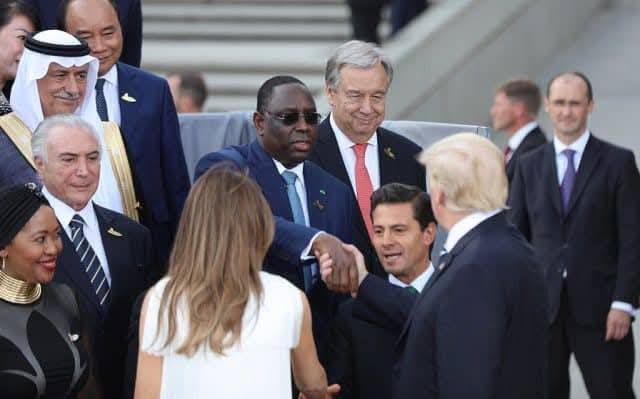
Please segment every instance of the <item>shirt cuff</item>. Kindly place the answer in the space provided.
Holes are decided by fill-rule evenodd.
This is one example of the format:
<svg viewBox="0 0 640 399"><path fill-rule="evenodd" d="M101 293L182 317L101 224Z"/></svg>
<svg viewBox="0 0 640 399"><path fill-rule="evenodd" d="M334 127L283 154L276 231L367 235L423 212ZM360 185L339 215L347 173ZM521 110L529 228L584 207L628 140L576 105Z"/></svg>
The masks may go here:
<svg viewBox="0 0 640 399"><path fill-rule="evenodd" d="M615 309L619 310L624 311L630 315L631 317L635 317L635 310L631 304L625 302L617 301L613 301L612 306L611 304L611 309Z"/></svg>
<svg viewBox="0 0 640 399"><path fill-rule="evenodd" d="M301 253L300 258L301 261L305 261L316 258L315 257L315 256L311 251L312 246L315 239L321 234L325 232L321 231L317 233L316 233L309 242L307 246L305 247Z"/></svg>

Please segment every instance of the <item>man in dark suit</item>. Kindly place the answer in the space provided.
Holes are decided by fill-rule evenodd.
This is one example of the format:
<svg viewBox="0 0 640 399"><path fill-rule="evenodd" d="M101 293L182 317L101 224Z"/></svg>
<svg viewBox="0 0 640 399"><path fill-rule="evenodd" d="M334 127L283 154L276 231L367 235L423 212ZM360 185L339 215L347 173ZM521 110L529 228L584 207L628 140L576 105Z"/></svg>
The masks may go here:
<svg viewBox="0 0 640 399"><path fill-rule="evenodd" d="M260 186L273 212L277 216L276 237L265 262L264 270L283 276L308 294L312 311L314 335L321 361L325 360L327 336L338 298L329 292L319 278L316 262L307 255L316 252L323 253L328 251L326 240L351 242L353 215L356 211L352 195L346 186L314 164L306 160L314 145L319 118L313 98L307 87L298 79L288 76L276 76L266 81L258 91L258 106L253 118L258 134L257 140L247 145L228 148L204 156L198 163L195 173L195 179L216 163L230 161L242 168L246 168ZM341 245L336 245L331 251L335 253L342 253ZM289 250L278 249L287 246Z"/></svg>
<svg viewBox="0 0 640 399"><path fill-rule="evenodd" d="M347 0L347 4L350 9L350 17L352 28L352 34L354 39L372 43L381 43L380 37L378 33L378 28L380 24L382 16L382 10L388 0Z"/></svg>
<svg viewBox="0 0 640 399"><path fill-rule="evenodd" d="M319 125L317 142L310 159L351 188L361 210L355 217L355 244L363 253L371 271L380 275L385 274L377 258L370 239L373 232L370 217L370 194L382 185L392 182L398 182L419 187L424 190L426 182L424 169L414 158L422 149L407 138L380 127L384 119L386 95L393 76L392 64L378 47L359 41L350 41L340 46L328 60L325 71L325 91L332 113Z"/></svg>
<svg viewBox="0 0 640 399"><path fill-rule="evenodd" d="M441 140L430 147L422 157L428 175L432 207L436 220L450 231L443 247L446 251L431 278L412 308L412 298L405 290L389 286L388 282L365 272L362 256L357 256L360 283L356 298L371 310L370 315L378 324L396 326L403 325L396 347L396 360L392 380L392 398L544 398L547 338L545 293L542 273L532 250L518 231L508 223L504 211L507 194L507 180L501 153L488 139L469 133L461 133ZM332 272L330 263L321 257L321 272L324 277Z"/></svg>
<svg viewBox="0 0 640 399"><path fill-rule="evenodd" d="M136 67L140 67L141 59L142 35L142 23L141 0L109 0L117 7L119 20L123 30L124 44L120 60L125 63ZM60 24L60 5L64 0L25 0L36 8L43 29L59 29L63 30L64 23Z"/></svg>
<svg viewBox="0 0 640 399"><path fill-rule="evenodd" d="M416 299L434 272L429 259L429 250L435 236L436 227L428 195L419 188L398 183L390 183L381 187L373 193L371 202L374 231L373 244L385 270L389 274L388 282L413 294ZM391 376L395 343L400 331L391 324L379 325L373 322L369 316L370 310L358 301L350 300L340 305L331 334L329 360L326 368L329 381L341 385L339 398L388 399L391 395Z"/></svg>
<svg viewBox="0 0 640 399"><path fill-rule="evenodd" d="M181 212L190 184L183 151L176 111L166 80L118 61L122 50L122 34L116 11L109 0L63 0L60 6L61 20L65 30L87 41L93 56L99 59L100 63L95 99L98 113L103 121L111 121L119 126L131 171L136 196L139 203L138 209L141 223L151 230L158 263L166 264Z"/></svg>
<svg viewBox="0 0 640 399"><path fill-rule="evenodd" d="M32 140L35 164L43 184L43 192L52 205L63 231L62 236L64 247L54 279L70 286L76 291L81 310L83 327L88 335L89 350L92 356L92 371L104 398L120 398L125 364L127 326L133 301L155 278L152 261L151 238L147 229L125 216L94 204L91 199L97 188L100 172L100 162L101 152L98 135L88 123L76 116L61 115L46 119L35 131Z"/></svg>
<svg viewBox="0 0 640 399"><path fill-rule="evenodd" d="M632 152L596 138L586 126L594 105L591 84L582 73L570 72L555 76L548 85L545 107L554 125L554 141L521 158L517 167L510 195L511 219L535 248L544 266L548 293L550 336L549 346L550 362L550 398L569 398L569 369L569 354L574 353L591 398L633 398L632 379L634 364L634 346L630 325L638 300L640 284L640 203L640 177Z"/></svg>
<svg viewBox="0 0 640 399"><path fill-rule="evenodd" d="M505 162L508 180L512 182L517 161L521 156L546 143L547 139L535 120L538 114L541 103L540 89L533 81L526 79L514 79L504 83L495 91L494 103L490 110L494 130L505 132L508 138L507 145L504 150L505 154Z"/></svg>

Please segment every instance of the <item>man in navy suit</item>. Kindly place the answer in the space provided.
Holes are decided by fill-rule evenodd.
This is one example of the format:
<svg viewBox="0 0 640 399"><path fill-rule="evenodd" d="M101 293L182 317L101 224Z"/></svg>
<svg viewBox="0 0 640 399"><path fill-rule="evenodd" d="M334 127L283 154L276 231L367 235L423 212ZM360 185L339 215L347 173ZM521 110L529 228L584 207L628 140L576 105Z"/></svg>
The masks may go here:
<svg viewBox="0 0 640 399"><path fill-rule="evenodd" d="M100 61L99 75L96 87L96 106L101 120L115 122L120 128L132 174L137 198L139 203L140 222L151 230L158 263L165 265L168 257L181 212L190 184L184 156L175 106L166 80L118 61L122 51L122 33L116 11L109 0L63 0L60 6L61 18L65 30L88 42L92 55Z"/></svg>
<svg viewBox="0 0 640 399"><path fill-rule="evenodd" d="M216 163L230 161L242 168L246 168L260 186L277 220L275 239L265 261L264 270L283 276L307 293L311 305L314 334L321 362L325 360L327 336L331 319L340 298L329 292L320 278L313 254L329 252L347 257L339 242L351 242L352 226L356 206L348 187L311 162L305 160L312 150L316 136L316 127L320 119L312 96L307 87L299 80L290 76L276 76L266 81L258 91L257 110L252 117L258 134L257 140L247 145L228 148L204 156L198 163L195 173L195 179Z"/></svg>
<svg viewBox="0 0 640 399"><path fill-rule="evenodd" d="M388 281L393 287L400 287L409 293L413 293L416 300L433 273L433 268L429 259L429 250L435 236L436 226L428 195L419 188L398 183L390 183L381 187L373 193L371 203L374 232L373 244L385 270L389 274ZM381 325L374 323L369 316L370 309L357 300L350 300L340 305L331 334L329 360L327 366L327 374L330 382L339 384L341 388L338 397L346 399L388 399L391 395L391 379L395 345L400 331L391 324Z"/></svg>
<svg viewBox="0 0 640 399"><path fill-rule="evenodd" d="M536 121L541 103L541 97L540 90L534 82L527 79L512 79L499 86L495 93L493 105L490 110L494 130L505 132L508 138L507 146L505 148L505 162L508 180L512 182L518 158L523 155L546 143L547 139Z"/></svg>
<svg viewBox="0 0 640 399"><path fill-rule="evenodd" d="M140 67L141 59L142 35L142 23L141 0L109 0L114 4L118 11L118 17L123 30L124 44L120 60L125 63L136 67ZM36 8L43 29L63 29L64 23L60 23L60 5L64 0L25 0Z"/></svg>
<svg viewBox="0 0 640 399"><path fill-rule="evenodd" d="M507 194L507 181L501 152L488 139L469 133L461 133L441 140L430 147L421 158L427 169L433 212L437 221L450 231L443 246L446 252L437 265L435 272L412 307L413 297L400 288L389 286L388 282L365 272L362 255L357 255L360 284L356 299L369 308L372 319L381 325L402 326L396 348L396 361L392 378L392 398L545 398L546 345L547 341L545 288L542 273L532 250L522 235L507 221L504 211ZM321 257L321 272L323 277L332 273L331 264Z"/></svg>
<svg viewBox="0 0 640 399"><path fill-rule="evenodd" d="M405 137L380 127L384 119L386 98L393 74L392 64L380 49L369 43L354 40L346 43L337 48L327 62L325 70L325 93L332 110L330 116L319 125L317 143L309 159L343 182L352 189L352 194L357 200L360 212L355 215L355 244L364 255L371 272L380 275L385 275L371 243L373 230L370 219L370 194L382 185L393 182L398 182L419 187L424 190L426 182L424 169L414 158L422 149Z"/></svg>
<svg viewBox="0 0 640 399"><path fill-rule="evenodd" d="M92 356L92 371L104 398L120 398L124 372L126 348L126 336L132 303L135 299L152 281L156 274L152 260L151 239L149 232L146 228L123 215L98 206L91 199L95 192L99 182L101 152L98 135L89 124L77 116L59 115L47 119L35 130L32 141L35 164L43 184L43 192L49 201L63 230L62 237L64 248L59 260L54 279L70 286L75 290L80 305L83 327L87 335L88 348Z"/></svg>
<svg viewBox="0 0 640 399"><path fill-rule="evenodd" d="M640 291L640 175L632 152L601 140L594 136L588 127L588 118L594 107L592 86L586 76L578 72L568 72L556 76L548 83L545 107L554 126L554 141L521 158L517 167L510 194L511 219L531 243L542 261L545 271L549 307L548 322L550 329L549 353L550 359L550 398L568 398L570 385L568 368L570 353L574 354L591 398L633 398L632 379L634 364L634 345L630 326Z"/></svg>

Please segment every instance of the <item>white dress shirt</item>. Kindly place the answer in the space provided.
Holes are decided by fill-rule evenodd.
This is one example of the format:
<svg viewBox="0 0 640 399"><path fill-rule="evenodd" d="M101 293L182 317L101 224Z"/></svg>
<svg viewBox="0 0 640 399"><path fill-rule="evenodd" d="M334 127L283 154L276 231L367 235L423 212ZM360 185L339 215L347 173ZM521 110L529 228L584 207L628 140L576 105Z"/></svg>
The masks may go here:
<svg viewBox="0 0 640 399"><path fill-rule="evenodd" d="M352 141L342 132L336 123L332 114L330 114L330 124L335 134L338 146L354 192L357 193L355 175L356 156L353 148L356 143ZM372 186L374 192L380 187L380 178L378 148L377 132L375 132L368 141L367 149L365 155L365 165L368 171Z"/></svg>
<svg viewBox="0 0 640 399"><path fill-rule="evenodd" d="M114 65L106 74L100 77L105 79L105 83L103 87L103 90L107 107L108 117L109 121L115 122L119 127L121 124L121 118L119 97L118 74L116 65Z"/></svg>
<svg viewBox="0 0 640 399"><path fill-rule="evenodd" d="M556 157L556 167L557 171L558 185L561 184L568 165L568 161L566 156L561 152L567 149L575 150L575 153L573 157L574 169L577 174L580 163L590 136L590 131L587 129L578 139L569 145L564 144L555 136L553 141ZM621 310L626 312L633 316L635 311L632 305L628 303L619 301L613 301L611 308ZM563 278L567 279L567 270L565 269L563 273Z"/></svg>
<svg viewBox="0 0 640 399"><path fill-rule="evenodd" d="M107 259L103 244L98 221L95 212L92 201L89 201L87 205L81 211L76 211L54 196L43 186L42 192L49 202L54 211L57 218L70 241L72 236L69 224L75 214L80 215L84 221L83 232L88 242L98 258L107 280L111 285L111 278Z"/></svg>
<svg viewBox="0 0 640 399"><path fill-rule="evenodd" d="M433 266L430 262L426 270L414 279L410 284L413 287L420 293L423 289L426 284L432 276L434 272ZM389 273L388 280L390 284L404 288L408 286L408 284L406 284L393 275Z"/></svg>
<svg viewBox="0 0 640 399"><path fill-rule="evenodd" d="M507 145L510 149L510 151L507 157L507 162L510 160L513 154L531 131L538 127L538 122L533 121L527 124L526 124L516 131L508 140Z"/></svg>
<svg viewBox="0 0 640 399"><path fill-rule="evenodd" d="M487 212L474 212L460 220L449 230L449 233L446 239L443 247L446 252L451 252L460 239L479 224L502 211L502 208Z"/></svg>

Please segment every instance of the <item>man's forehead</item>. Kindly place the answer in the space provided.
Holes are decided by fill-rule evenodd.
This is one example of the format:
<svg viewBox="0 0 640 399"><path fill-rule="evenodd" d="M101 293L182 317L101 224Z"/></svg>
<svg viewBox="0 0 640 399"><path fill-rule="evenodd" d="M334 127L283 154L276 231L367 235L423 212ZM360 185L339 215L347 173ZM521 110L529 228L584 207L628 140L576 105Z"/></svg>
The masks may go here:
<svg viewBox="0 0 640 399"><path fill-rule="evenodd" d="M84 64L79 66L73 65L69 67L65 67L55 62L51 62L49 65L49 71L88 71L89 67L89 64Z"/></svg>
<svg viewBox="0 0 640 399"><path fill-rule="evenodd" d="M282 108L283 109L290 108L295 109L299 108L312 109L316 109L315 102L309 90L304 86L298 83L289 83L277 86L273 90L270 103L272 107Z"/></svg>

